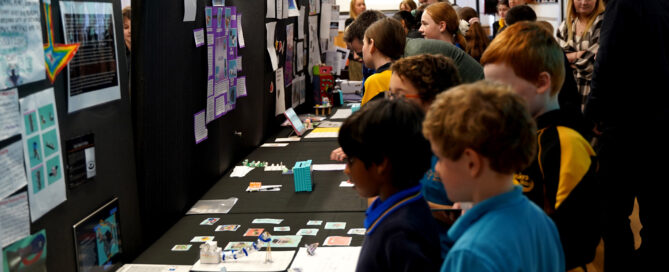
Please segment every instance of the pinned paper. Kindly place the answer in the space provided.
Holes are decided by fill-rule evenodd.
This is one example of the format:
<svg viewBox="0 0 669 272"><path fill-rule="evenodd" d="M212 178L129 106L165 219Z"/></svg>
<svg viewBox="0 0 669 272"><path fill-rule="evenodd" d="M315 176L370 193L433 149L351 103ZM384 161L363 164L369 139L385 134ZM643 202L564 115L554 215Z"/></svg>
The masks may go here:
<svg viewBox="0 0 669 272"><path fill-rule="evenodd" d="M242 15L243 14L239 13L237 15L237 22L238 34L238 38L239 48L244 48L245 46L245 42L242 27Z"/></svg>
<svg viewBox="0 0 669 272"><path fill-rule="evenodd" d="M275 91L276 100L275 115L279 115L284 113L285 111L285 90L284 77L283 72L284 74L283 68L280 68L276 70L275 78L276 86L276 93Z"/></svg>
<svg viewBox="0 0 669 272"><path fill-rule="evenodd" d="M266 23L266 31L267 35L266 40L266 47L269 54L270 59L272 67L272 70L275 71L278 69L278 59L274 43L275 30L276 26L276 22L268 22L270 23ZM270 1L275 1L273 0L267 0Z"/></svg>
<svg viewBox="0 0 669 272"><path fill-rule="evenodd" d="M195 20L196 12L197 5L196 0L184 0L184 13L183 22L188 22L193 21Z"/></svg>
<svg viewBox="0 0 669 272"><path fill-rule="evenodd" d="M276 0L267 0L266 3L267 10L266 13L266 18L276 18ZM280 1L282 0L278 0Z"/></svg>
<svg viewBox="0 0 669 272"><path fill-rule="evenodd" d="M239 77L236 79L237 85L237 96L238 98L247 96L246 75L241 77Z"/></svg>
<svg viewBox="0 0 669 272"><path fill-rule="evenodd" d="M21 133L20 119L18 93L18 89L12 89L5 91L0 91L0 141Z"/></svg>
<svg viewBox="0 0 669 272"><path fill-rule="evenodd" d="M215 97L213 96L209 96L211 97L207 97L206 104L206 122L207 124L214 120L215 118Z"/></svg>
<svg viewBox="0 0 669 272"><path fill-rule="evenodd" d="M202 28L198 28L200 29L195 29L193 30L195 43L196 47L200 47L200 46L204 45L205 42L204 37L205 39L204 33L204 29Z"/></svg>
<svg viewBox="0 0 669 272"><path fill-rule="evenodd" d="M203 110L194 115L194 132L196 144L198 144L208 138L208 131L206 127L206 120L205 111Z"/></svg>
<svg viewBox="0 0 669 272"><path fill-rule="evenodd" d="M24 168L24 162L22 145L20 140L18 140L13 143L3 148L0 148L0 173L2 173L0 176L0 200L10 195L27 184L27 180Z"/></svg>
<svg viewBox="0 0 669 272"><path fill-rule="evenodd" d="M21 193L16 195L2 200L0 200L0 248L4 247L18 240L30 235L30 222L28 208L28 197L26 192Z"/></svg>

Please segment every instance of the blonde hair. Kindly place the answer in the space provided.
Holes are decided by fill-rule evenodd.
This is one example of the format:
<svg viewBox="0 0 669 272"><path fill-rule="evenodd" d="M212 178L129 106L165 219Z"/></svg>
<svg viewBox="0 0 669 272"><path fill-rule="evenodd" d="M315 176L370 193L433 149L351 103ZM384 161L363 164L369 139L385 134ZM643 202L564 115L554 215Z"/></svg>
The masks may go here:
<svg viewBox="0 0 669 272"><path fill-rule="evenodd" d="M446 24L446 31L454 36L454 41L460 44L462 48L466 48L467 44L466 40L463 34L459 30L459 19L457 14L453 7L449 3L445 2L438 2L429 5L425 9L429 16L438 24L443 20Z"/></svg>
<svg viewBox="0 0 669 272"><path fill-rule="evenodd" d="M574 36L575 29L572 29L572 25L578 16L576 12L574 4L574 0L569 0L567 7L567 14L566 23L568 35L568 40L572 40ZM585 35L592 26L597 16L605 11L605 5L602 0L595 0L596 4L594 9L592 13L587 16L587 20L586 29L583 33L581 37Z"/></svg>
<svg viewBox="0 0 669 272"><path fill-rule="evenodd" d="M511 174L525 169L533 160L537 147L536 126L528 111L526 102L508 86L482 81L474 83L460 85L438 95L428 111L423 124L423 133L436 149L437 154L453 160L458 160L466 148L472 149L489 160L490 168L498 173Z"/></svg>
<svg viewBox="0 0 669 272"><path fill-rule="evenodd" d="M500 63L505 64L512 68L516 75L532 83L537 83L540 72L546 72L550 74L551 78L551 96L557 95L561 88L565 78L564 59L564 53L551 33L545 27L538 23L526 21L521 21L510 26L499 34L490 44L481 58L481 65Z"/></svg>
<svg viewBox="0 0 669 272"><path fill-rule="evenodd" d="M350 3L350 8L349 15L350 13L350 18L354 18L353 19L357 18L359 14L355 12L355 6L358 0L351 0ZM365 1L363 0L362 0L363 2Z"/></svg>

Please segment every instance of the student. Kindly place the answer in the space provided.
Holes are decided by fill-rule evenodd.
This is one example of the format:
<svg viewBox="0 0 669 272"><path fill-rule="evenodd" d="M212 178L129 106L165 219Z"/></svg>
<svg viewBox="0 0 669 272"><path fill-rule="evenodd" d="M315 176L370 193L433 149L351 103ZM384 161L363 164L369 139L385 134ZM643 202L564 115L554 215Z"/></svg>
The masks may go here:
<svg viewBox="0 0 669 272"><path fill-rule="evenodd" d="M457 220L448 232L451 247L440 271L522 271L565 272L564 257L556 227L543 211L524 196L521 189L513 185L513 174L529 165L536 150L535 126L522 98L507 87L482 81L458 86L438 95L428 112L423 125L423 133L430 142L432 150L438 157L437 171L451 200L458 202L474 201L474 206Z"/></svg>
<svg viewBox="0 0 669 272"><path fill-rule="evenodd" d="M416 9L417 7L416 3L412 0L403 0L399 5L399 11L406 11L410 12Z"/></svg>
<svg viewBox="0 0 669 272"><path fill-rule="evenodd" d="M419 30L426 39L436 39L451 43L464 50L467 46L465 38L459 30L459 19L457 14L453 7L448 2L439 2L427 6L421 17L421 26Z"/></svg>
<svg viewBox="0 0 669 272"><path fill-rule="evenodd" d="M377 97L383 97L378 95L388 90L391 73L389 69L393 61L398 59L403 55L406 39L402 25L397 20L390 18L384 18L369 26L365 32L362 50L364 65L377 71L367 79L364 84L365 91L361 101L361 107L371 100Z"/></svg>
<svg viewBox="0 0 669 272"><path fill-rule="evenodd" d="M598 186L595 174L597 166L593 149L580 133L570 126L569 114L565 114L558 104L558 93L565 78L564 61L564 54L551 33L536 22L519 22L502 31L488 48L481 59L486 79L507 84L528 103L530 113L537 123L538 153L531 165L520 172L516 177L516 182L523 186L524 193L547 213L554 220L561 237L567 269L582 269L594 259L596 248L600 240L600 214Z"/></svg>
<svg viewBox="0 0 669 272"><path fill-rule="evenodd" d="M359 15L346 29L343 39L347 43L348 47L352 50L357 62L362 62L362 52L363 40L366 29L375 22L386 17L383 13L375 10L367 10ZM363 85L362 92L364 95L364 84L367 78L373 74L374 74L374 70L364 66L364 63L361 63L361 74Z"/></svg>
<svg viewBox="0 0 669 272"><path fill-rule="evenodd" d="M461 19L468 23L469 26L466 32L464 33L467 45L465 51L471 56L479 62L481 56L489 44L490 40L481 26L478 15L477 11L470 7L463 7L458 10L458 15Z"/></svg>
<svg viewBox="0 0 669 272"><path fill-rule="evenodd" d="M382 99L370 103L353 114L344 122L340 130L338 141L348 156L345 172L362 198L379 196L368 208L364 224L367 231L355 271L437 271L441 262L437 226L431 215L429 208L420 193L420 179L429 167L430 153L429 144L421 133L421 123L425 115L420 107L408 101Z"/></svg>
<svg viewBox="0 0 669 272"><path fill-rule="evenodd" d="M508 0L499 0L499 1L496 7L497 11L497 13L500 18L499 20L494 22L492 26L493 30L493 33L492 38L494 39L498 33L500 29L504 27L505 23L504 19L506 15L506 12L510 9Z"/></svg>
<svg viewBox="0 0 669 272"><path fill-rule="evenodd" d="M418 31L416 27L416 20L415 18L410 12L406 11L400 11L396 13L391 17L401 22L405 30L405 32L408 38L422 38L422 35Z"/></svg>
<svg viewBox="0 0 669 272"><path fill-rule="evenodd" d="M400 59L391 66L392 73L390 81L390 88L386 95L391 99L403 99L411 102L421 107L424 112L428 109L438 94L460 84L461 80L457 69L451 59L440 55L432 55L424 54ZM448 250L446 232L453 222L448 213L443 209L450 209L454 203L448 198L441 181L436 173L435 166L438 160L436 156L432 154L431 167L420 181L422 186L421 193L432 210L432 216L440 222L439 233L443 258Z"/></svg>

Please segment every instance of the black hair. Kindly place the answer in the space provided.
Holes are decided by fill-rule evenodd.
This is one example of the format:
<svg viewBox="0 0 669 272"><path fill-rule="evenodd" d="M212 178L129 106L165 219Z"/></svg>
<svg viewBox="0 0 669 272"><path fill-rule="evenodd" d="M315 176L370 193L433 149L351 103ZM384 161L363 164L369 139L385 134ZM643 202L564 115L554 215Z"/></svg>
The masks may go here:
<svg viewBox="0 0 669 272"><path fill-rule="evenodd" d="M415 29L416 23L416 18L408 11L399 11L393 15L393 18L398 20L399 21L403 21L405 26L406 26L409 31Z"/></svg>
<svg viewBox="0 0 669 272"><path fill-rule="evenodd" d="M401 99L392 100L382 99L370 102L346 119L340 129L338 141L344 152L348 157L358 159L364 163L367 168L374 164L381 164L386 158L390 166L391 182L395 188L404 189L417 185L426 172L430 168L432 155L429 142L425 139L422 133L422 122L425 115L422 109L414 103Z"/></svg>
<svg viewBox="0 0 669 272"><path fill-rule="evenodd" d="M536 21L537 17L535 12L530 6L526 5L520 5L512 8L508 10L505 19L505 23L509 26L517 22L522 21Z"/></svg>

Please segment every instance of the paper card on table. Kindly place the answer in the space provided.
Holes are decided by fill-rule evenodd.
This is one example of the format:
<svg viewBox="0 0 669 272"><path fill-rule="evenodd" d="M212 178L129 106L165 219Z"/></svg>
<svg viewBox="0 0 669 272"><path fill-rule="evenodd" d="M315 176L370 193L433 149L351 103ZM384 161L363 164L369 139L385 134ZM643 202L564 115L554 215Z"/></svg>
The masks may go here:
<svg viewBox="0 0 669 272"><path fill-rule="evenodd" d="M197 201L193 206L186 214L224 214L229 212L234 206L237 202L239 198L233 197L225 199L201 200Z"/></svg>
<svg viewBox="0 0 669 272"><path fill-rule="evenodd" d="M262 147L284 147L288 145L288 143L266 143L262 145L260 146Z"/></svg>
<svg viewBox="0 0 669 272"><path fill-rule="evenodd" d="M316 254L312 255L308 254L305 247L300 248L293 261L289 270L290 271L309 271L328 272L349 271L355 271L360 253L361 247L331 247L327 248L321 247L316 250Z"/></svg>
<svg viewBox="0 0 669 272"><path fill-rule="evenodd" d="M276 53L276 49L274 44L275 30L276 26L276 22L268 22L270 23L266 23L266 31L267 35L266 40L266 47L269 54L270 59L272 67L272 70L275 71L278 69L278 58ZM267 0L272 2L275 0Z"/></svg>
<svg viewBox="0 0 669 272"><path fill-rule="evenodd" d="M228 224L230 225L220 225L214 230L218 232L223 231L235 231L240 228L240 225L232 224Z"/></svg>
<svg viewBox="0 0 669 272"><path fill-rule="evenodd" d="M200 47L200 46L204 45L205 41L204 30L203 28L198 28L200 29L195 29L193 30L195 43L196 47Z"/></svg>
<svg viewBox="0 0 669 272"><path fill-rule="evenodd" d="M252 246L253 242L243 241L231 241L225 246L223 250L227 251L228 250L240 250L243 248L247 248Z"/></svg>
<svg viewBox="0 0 669 272"><path fill-rule="evenodd" d="M216 238L213 236L196 236L192 238L190 242L205 242L214 240Z"/></svg>
<svg viewBox="0 0 669 272"><path fill-rule="evenodd" d="M265 262L267 253L264 251L252 251L248 256L229 262L223 262L216 264L201 264L199 260L192 266L191 271L199 271L220 272L222 268L227 269L224 271L286 271L295 254L295 250L287 251L276 251L272 250L272 262Z"/></svg>
<svg viewBox="0 0 669 272"><path fill-rule="evenodd" d="M287 137L283 138L277 138L276 137L275 142L297 142L301 140L301 138L299 137Z"/></svg>
<svg viewBox="0 0 669 272"><path fill-rule="evenodd" d="M317 126L320 128L338 128L342 126L343 122L324 121L323 121Z"/></svg>
<svg viewBox="0 0 669 272"><path fill-rule="evenodd" d="M252 221L253 224L280 224L285 219L280 219L262 218L257 218Z"/></svg>
<svg viewBox="0 0 669 272"><path fill-rule="evenodd" d="M276 18L276 0L267 0L266 3L267 10L266 13L266 18Z"/></svg>
<svg viewBox="0 0 669 272"><path fill-rule="evenodd" d="M190 272L193 265L163 265L141 264L125 264L115 272L145 272L158 271L163 272L161 271L178 272Z"/></svg>
<svg viewBox="0 0 669 272"><path fill-rule="evenodd" d="M254 169L254 167L242 166L235 166L235 167L230 175L230 177L243 177L247 174L252 170Z"/></svg>
<svg viewBox="0 0 669 272"><path fill-rule="evenodd" d="M283 226L281 227L274 227L273 231L275 232L290 231L290 227L288 226Z"/></svg>
<svg viewBox="0 0 669 272"><path fill-rule="evenodd" d="M0 200L10 195L27 184L27 180L24 168L24 163L22 143L19 139L13 143L3 148L0 148L0 173L3 173L0 176Z"/></svg>
<svg viewBox="0 0 669 272"><path fill-rule="evenodd" d="M0 248L8 245L18 240L30 235L30 222L28 204L28 197L26 192L21 193L16 195L2 200L0 200Z"/></svg>
<svg viewBox="0 0 669 272"><path fill-rule="evenodd" d="M301 240L302 236L294 235L278 236L280 235L273 235L272 238L271 236L272 240L270 243L272 248L294 247L298 247ZM266 243L262 246L266 247Z"/></svg>
<svg viewBox="0 0 669 272"><path fill-rule="evenodd" d="M340 183L340 187L354 187L354 184L349 181L343 181Z"/></svg>
<svg viewBox="0 0 669 272"><path fill-rule="evenodd" d="M296 235L305 236L316 236L319 230L320 229L312 228L302 228L304 229L300 229L296 234Z"/></svg>
<svg viewBox="0 0 669 272"><path fill-rule="evenodd" d="M324 222L321 220L309 220L306 225L320 225Z"/></svg>
<svg viewBox="0 0 669 272"><path fill-rule="evenodd" d="M196 8L197 3L196 0L184 0L184 13L183 22L195 21L196 13L197 6Z"/></svg>
<svg viewBox="0 0 669 272"><path fill-rule="evenodd" d="M19 104L18 93L18 89L11 89L6 91L0 91L0 141L8 138L14 135L21 133Z"/></svg>
<svg viewBox="0 0 669 272"><path fill-rule="evenodd" d="M350 109L338 109L335 113L335 114L328 118L331 119L345 119L349 117L352 113L352 110Z"/></svg>
<svg viewBox="0 0 669 272"><path fill-rule="evenodd" d="M249 236L256 237L262 234L264 230L264 228L249 228L244 234L243 236Z"/></svg>
<svg viewBox="0 0 669 272"><path fill-rule="evenodd" d="M284 73L283 68L278 68L277 70L276 68L275 78L276 90L275 92L276 100L275 115L279 115L284 113L285 111L285 94Z"/></svg>
<svg viewBox="0 0 669 272"><path fill-rule="evenodd" d="M191 247L193 245L187 244L177 244L172 247L171 251L188 251Z"/></svg>
<svg viewBox="0 0 669 272"><path fill-rule="evenodd" d="M262 183L260 182L250 182L249 185L248 189L260 189L262 187Z"/></svg>
<svg viewBox="0 0 669 272"><path fill-rule="evenodd" d="M206 122L207 124L214 120L215 118L215 97L213 96L209 96L211 97L207 97L206 104Z"/></svg>
<svg viewBox="0 0 669 272"><path fill-rule="evenodd" d="M323 246L349 246L351 242L352 238L353 237L337 236L330 236L325 239Z"/></svg>
<svg viewBox="0 0 669 272"><path fill-rule="evenodd" d="M219 218L207 218L203 220L200 224L201 225L213 225L221 219Z"/></svg>
<svg viewBox="0 0 669 272"><path fill-rule="evenodd" d="M205 111L203 110L194 115L194 132L196 144L198 144L208 138L208 131L206 127L206 120Z"/></svg>
<svg viewBox="0 0 669 272"><path fill-rule="evenodd" d="M326 222L324 229L345 229L346 223L347 222Z"/></svg>
<svg viewBox="0 0 669 272"><path fill-rule="evenodd" d="M237 20L238 36L238 40L239 48L243 48L245 47L245 43L244 36L242 28L242 15L243 14L239 13L237 15Z"/></svg>
<svg viewBox="0 0 669 272"><path fill-rule="evenodd" d="M312 170L315 171L342 171L345 169L346 165L347 164L313 164L312 166Z"/></svg>
<svg viewBox="0 0 669 272"><path fill-rule="evenodd" d="M365 235L366 231L366 229L364 228L351 228L347 233L347 234L352 235Z"/></svg>

